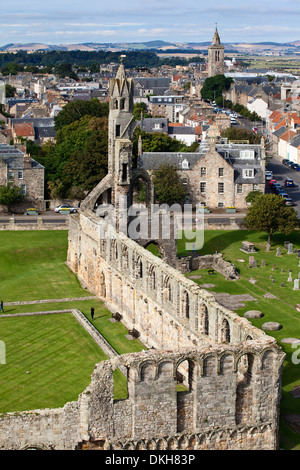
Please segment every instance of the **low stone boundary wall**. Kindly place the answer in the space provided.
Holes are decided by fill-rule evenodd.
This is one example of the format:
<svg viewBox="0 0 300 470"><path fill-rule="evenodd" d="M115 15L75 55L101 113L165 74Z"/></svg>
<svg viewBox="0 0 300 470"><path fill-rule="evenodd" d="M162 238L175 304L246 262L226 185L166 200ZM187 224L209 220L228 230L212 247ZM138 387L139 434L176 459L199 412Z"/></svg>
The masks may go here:
<svg viewBox="0 0 300 470"><path fill-rule="evenodd" d="M68 230L69 226L69 218L64 219L60 219L54 220L50 222L40 216L36 219L31 219L32 216L28 216L28 220L20 219L16 219L12 217L6 220L0 219L0 231L6 231L17 230L21 231L28 230Z"/></svg>

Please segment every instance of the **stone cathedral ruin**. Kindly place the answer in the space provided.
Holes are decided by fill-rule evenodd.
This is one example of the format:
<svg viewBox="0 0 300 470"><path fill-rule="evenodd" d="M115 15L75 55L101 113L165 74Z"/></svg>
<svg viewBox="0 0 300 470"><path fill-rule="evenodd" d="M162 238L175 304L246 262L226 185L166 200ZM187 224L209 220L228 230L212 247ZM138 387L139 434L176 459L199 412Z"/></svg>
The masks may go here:
<svg viewBox="0 0 300 470"><path fill-rule="evenodd" d="M120 225L126 216L124 208L132 203L132 189L135 178L143 178L147 185L147 197L151 203L154 199L153 190L147 173L132 168L133 96L133 81L126 77L122 63L116 77L110 81L109 148L108 174L85 199L78 214L70 216L68 265L86 288L103 300L110 311L122 315L122 321L128 330L137 330L146 349L143 353L125 354L97 364L91 377L91 383L79 396L77 401L67 403L63 408L37 410L16 414L8 413L1 420L0 448L5 448L80 449L89 448L118 450L167 449L213 450L224 449L259 449L274 450L278 448L279 404L281 392L281 373L284 355L274 339L255 327L247 320L219 304L211 293L206 291L184 276L179 268L172 240L163 241L162 252L167 255L159 259L144 248L150 239L132 240L121 231ZM113 372L119 368L127 377L128 399L114 400ZM113 205L118 215L118 224L114 226L98 213L98 208ZM184 378L185 391L177 391L178 373Z"/></svg>

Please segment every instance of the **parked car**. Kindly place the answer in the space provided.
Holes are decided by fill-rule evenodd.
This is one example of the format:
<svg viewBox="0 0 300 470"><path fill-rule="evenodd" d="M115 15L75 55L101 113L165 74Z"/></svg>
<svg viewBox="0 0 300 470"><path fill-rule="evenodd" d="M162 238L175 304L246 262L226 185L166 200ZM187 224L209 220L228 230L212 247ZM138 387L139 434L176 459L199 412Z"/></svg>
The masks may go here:
<svg viewBox="0 0 300 470"><path fill-rule="evenodd" d="M289 167L291 167L292 166L294 162L290 161L288 161L286 165Z"/></svg>
<svg viewBox="0 0 300 470"><path fill-rule="evenodd" d="M292 179L288 178L285 180L285 186L288 187L294 187L295 185L294 181Z"/></svg>
<svg viewBox="0 0 300 470"><path fill-rule="evenodd" d="M297 171L300 171L300 167L297 163L293 163L291 166L291 168Z"/></svg>
<svg viewBox="0 0 300 470"><path fill-rule="evenodd" d="M282 162L284 165L288 165L287 164L289 160L287 159L283 159Z"/></svg>
<svg viewBox="0 0 300 470"><path fill-rule="evenodd" d="M271 181L273 177L273 172L268 170L265 172L266 181Z"/></svg>
<svg viewBox="0 0 300 470"><path fill-rule="evenodd" d="M273 186L273 184L277 183L277 180L276 179L272 179L269 181L269 185L272 186Z"/></svg>
<svg viewBox="0 0 300 470"><path fill-rule="evenodd" d="M294 204L292 199L290 198L286 198L285 200L285 204L288 206L293 206Z"/></svg>
<svg viewBox="0 0 300 470"><path fill-rule="evenodd" d="M75 213L77 212L77 208L73 207L68 204L63 204L56 207L55 207L54 211L57 213L61 213L61 210L64 209L69 209L70 213Z"/></svg>

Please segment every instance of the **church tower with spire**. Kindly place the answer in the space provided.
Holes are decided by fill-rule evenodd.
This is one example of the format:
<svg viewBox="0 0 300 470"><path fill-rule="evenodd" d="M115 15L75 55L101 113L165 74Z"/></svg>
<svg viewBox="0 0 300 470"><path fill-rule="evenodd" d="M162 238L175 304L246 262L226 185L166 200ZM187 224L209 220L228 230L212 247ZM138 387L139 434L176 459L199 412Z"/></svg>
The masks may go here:
<svg viewBox="0 0 300 470"><path fill-rule="evenodd" d="M219 74L224 74L224 47L221 43L218 31L216 26L215 34L212 41L212 45L208 47L208 77L212 77Z"/></svg>

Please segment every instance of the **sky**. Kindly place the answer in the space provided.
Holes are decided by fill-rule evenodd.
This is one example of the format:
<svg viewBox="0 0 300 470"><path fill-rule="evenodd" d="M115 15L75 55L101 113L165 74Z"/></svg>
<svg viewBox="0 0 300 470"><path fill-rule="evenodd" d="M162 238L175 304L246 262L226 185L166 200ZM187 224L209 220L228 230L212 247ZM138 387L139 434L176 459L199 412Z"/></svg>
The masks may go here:
<svg viewBox="0 0 300 470"><path fill-rule="evenodd" d="M98 43L109 42L142 42L156 40L175 42L203 42L212 40L216 23L222 42L287 42L300 40L300 0L249 0L244 3L239 0L205 0L94 0L26 0L12 0L1 6L0 25L0 46L10 43L74 44L90 42Z"/></svg>

